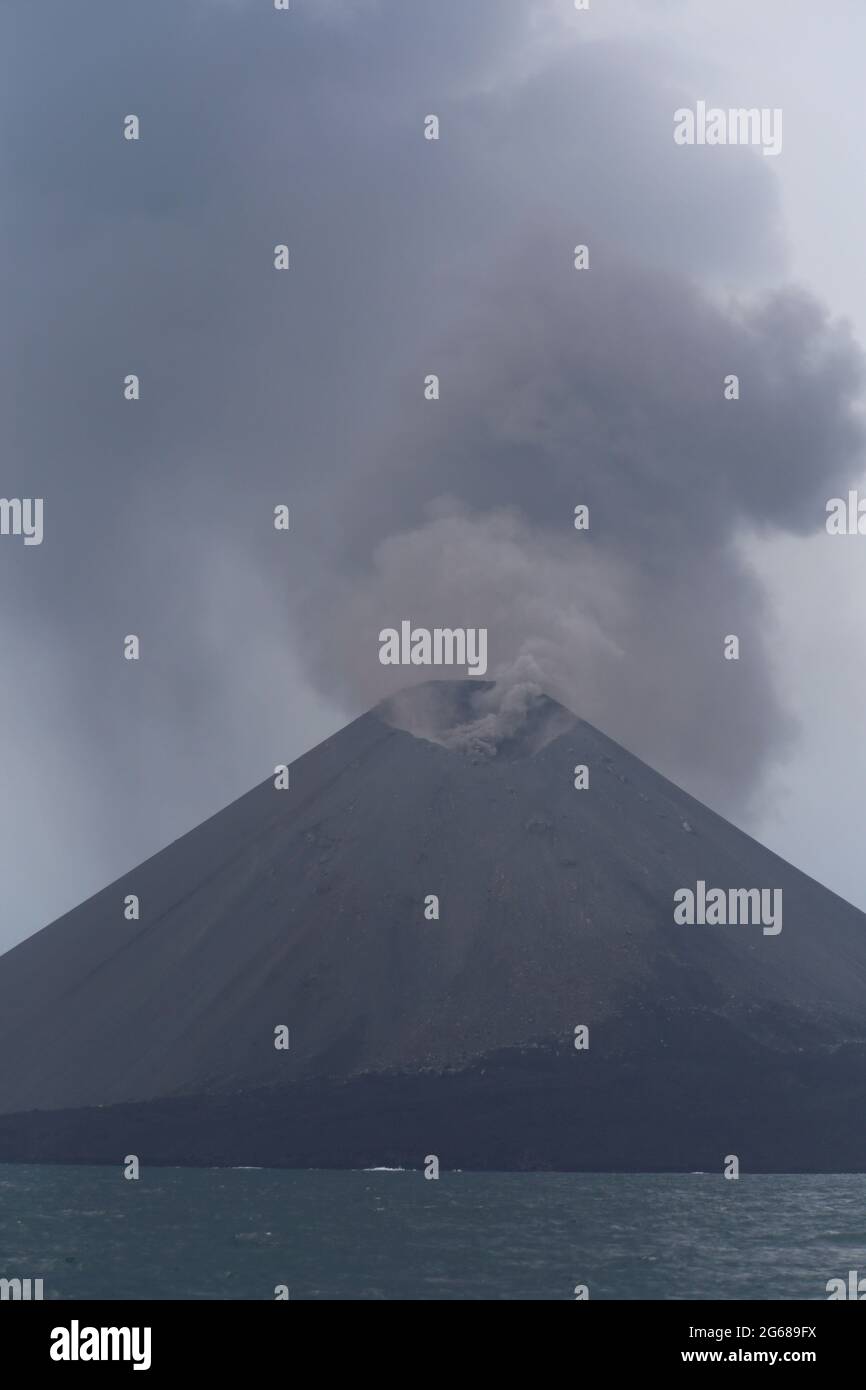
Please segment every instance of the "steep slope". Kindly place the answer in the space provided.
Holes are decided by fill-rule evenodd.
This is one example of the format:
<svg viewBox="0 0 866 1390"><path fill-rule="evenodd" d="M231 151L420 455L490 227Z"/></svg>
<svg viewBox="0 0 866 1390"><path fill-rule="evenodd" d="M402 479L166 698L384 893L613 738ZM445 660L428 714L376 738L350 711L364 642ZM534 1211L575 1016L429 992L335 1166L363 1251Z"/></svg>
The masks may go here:
<svg viewBox="0 0 866 1390"><path fill-rule="evenodd" d="M51 1110L275 1089L259 1117L301 1104L307 1132L346 1105L346 1088L388 1085L388 1074L404 1078L385 1108L409 1104L406 1077L452 1078L459 1114L479 1075L495 1077L498 1110L487 1122L507 1149L509 1091L525 1107L545 1091L537 1075L526 1092L526 1059L533 1054L569 1068L567 1086L595 1088L591 1123L603 1120L606 1094L612 1133L628 1123L629 1098L685 1087L684 1100L702 1093L702 1076L745 1096L758 1124L771 1098L790 1085L799 1117L810 1095L825 1108L836 1076L840 1086L839 1114L829 1120L837 1143L853 1099L866 1091L866 917L715 815L594 729L545 697L500 706L487 682L441 682L419 688L369 712L292 765L289 790L261 786L0 959L0 1111ZM689 926L673 922L674 892L702 880L710 887L783 890L782 932L768 936L759 925ZM14 1154L18 1120L0 1126L0 1156ZM141 921L126 922L122 902L129 892L141 898ZM576 1024L590 1027L590 1050L584 1056L571 1045ZM535 1163L552 1152L541 1114ZM374 1104L358 1127L375 1150ZM851 1118L853 1154L866 1144L862 1120ZM290 1028L290 1050L274 1050L274 1028ZM574 790L574 767L589 767L589 789ZM439 896L440 920L425 919L425 898ZM314 1144L302 1161L330 1161ZM224 1161L258 1160L235 1151Z"/></svg>

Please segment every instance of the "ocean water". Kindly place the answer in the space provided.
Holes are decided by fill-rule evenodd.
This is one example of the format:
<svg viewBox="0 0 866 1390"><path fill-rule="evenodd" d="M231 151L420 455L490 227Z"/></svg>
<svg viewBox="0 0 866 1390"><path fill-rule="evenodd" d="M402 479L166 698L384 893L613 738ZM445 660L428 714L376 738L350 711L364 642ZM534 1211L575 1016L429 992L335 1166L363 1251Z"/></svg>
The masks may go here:
<svg viewBox="0 0 866 1390"><path fill-rule="evenodd" d="M575 1284L588 1285L590 1299L826 1299L826 1281L855 1269L866 1275L866 1176L743 1176L734 1182L717 1175L632 1175L443 1173L437 1182L419 1172L143 1169L139 1180L126 1180L117 1168L0 1165L0 1277L43 1278L45 1299L273 1299L276 1285L288 1285L291 1299L573 1300Z"/></svg>

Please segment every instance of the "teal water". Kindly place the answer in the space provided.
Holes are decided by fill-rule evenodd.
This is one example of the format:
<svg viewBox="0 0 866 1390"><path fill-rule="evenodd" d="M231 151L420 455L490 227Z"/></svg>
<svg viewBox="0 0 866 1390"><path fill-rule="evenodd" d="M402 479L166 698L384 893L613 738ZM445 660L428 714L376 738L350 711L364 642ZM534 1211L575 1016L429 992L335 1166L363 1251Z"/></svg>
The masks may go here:
<svg viewBox="0 0 866 1390"><path fill-rule="evenodd" d="M576 1284L588 1285L590 1299L826 1299L826 1281L855 1269L866 1276L866 1176L743 1176L736 1182L714 1175L624 1175L443 1173L438 1181L426 1180L421 1172L347 1172L163 1169L143 1169L139 1181L127 1181L118 1168L0 1165L0 1277L43 1278L45 1299L273 1299L275 1285L288 1285L291 1299L572 1300Z"/></svg>

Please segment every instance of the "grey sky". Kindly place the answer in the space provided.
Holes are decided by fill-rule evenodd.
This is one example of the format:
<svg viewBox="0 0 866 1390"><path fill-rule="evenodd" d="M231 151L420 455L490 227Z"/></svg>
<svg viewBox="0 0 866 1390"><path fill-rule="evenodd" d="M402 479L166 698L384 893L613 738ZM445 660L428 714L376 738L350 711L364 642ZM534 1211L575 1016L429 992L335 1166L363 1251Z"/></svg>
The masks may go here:
<svg viewBox="0 0 866 1390"><path fill-rule="evenodd" d="M2 150L4 495L45 497L47 535L41 548L0 540L4 794L0 816L1 946L28 934L262 779L400 682L376 664L376 631L398 619L489 624L492 659L506 668L528 650L557 692L605 730L837 891L866 906L855 835L866 753L863 725L862 554L858 542L821 535L824 500L861 473L858 347L824 312L851 315L860 342L866 337L866 293L860 263L866 199L859 170L866 112L857 69L866 29L859 4L776 3L601 3L580 16L567 4L496 0L341 4L296 0L288 16L252 0L93 0L83 9L58 2L3 10ZM784 108L784 152L775 160L748 149L678 149L671 140L672 110L697 100ZM569 515L585 492L593 506L592 552L579 554ZM740 667L720 660L722 631L744 636ZM569 267L575 242L590 243L593 267L584 280ZM743 401L721 403L721 375L742 372ZM424 403L419 385L428 370L442 374L442 402ZM282 500L292 506L292 533L274 534L269 514ZM142 636L142 662L121 660L125 633ZM141 374L142 401L121 400L125 373ZM292 271L273 271L272 247L290 244ZM141 116L141 142L120 138L127 112ZM420 136L428 111L443 121L438 145Z"/></svg>

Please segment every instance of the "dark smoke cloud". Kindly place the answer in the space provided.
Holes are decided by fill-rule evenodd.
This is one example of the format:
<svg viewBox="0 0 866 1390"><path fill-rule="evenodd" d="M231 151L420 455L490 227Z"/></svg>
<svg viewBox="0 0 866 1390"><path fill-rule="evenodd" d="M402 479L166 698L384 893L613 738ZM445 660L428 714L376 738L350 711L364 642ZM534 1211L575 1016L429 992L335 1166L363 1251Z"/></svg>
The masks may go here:
<svg viewBox="0 0 866 1390"><path fill-rule="evenodd" d="M407 617L422 627L488 626L492 673L508 688L530 661L541 686L719 809L741 813L769 761L794 733L782 692L773 687L771 620L742 548L743 536L785 530L804 535L822 529L825 500L856 478L864 441L859 409L864 363L847 325L832 323L820 305L794 286L724 295L707 272L700 282L686 243L679 273L659 255L640 201L617 231L585 212L579 233L549 193L544 217L530 200L500 231L494 267L485 241L471 277L464 260L453 329L432 340L406 376L398 420L371 447L366 467L351 479L341 513L350 518L332 562L325 624L317 612L307 634L328 690L343 681L362 706L392 689L395 681L427 674L378 665L375 635ZM599 185L597 144L574 149L574 88L554 72L543 88L545 162L582 188ZM530 87L515 94L508 124L510 170L530 166L527 144L540 136ZM614 151L627 146L620 126L633 118L633 103L609 108L604 139ZM634 74L626 55L605 54L607 92ZM441 374L442 401L424 402L420 383L431 370ZM577 239L590 244L591 270L574 272L570 248ZM591 507L591 532L576 535L571 519L577 502ZM580 51L569 59L573 84L599 57ZM725 401L722 382L733 371L741 378L741 400ZM726 635L741 639L740 662L722 660ZM666 169L668 149L659 130L658 165ZM732 223L749 217L749 204L736 203ZM472 116L468 146L482 145ZM464 148L449 148L448 158L460 164ZM748 177L757 160L746 152Z"/></svg>

